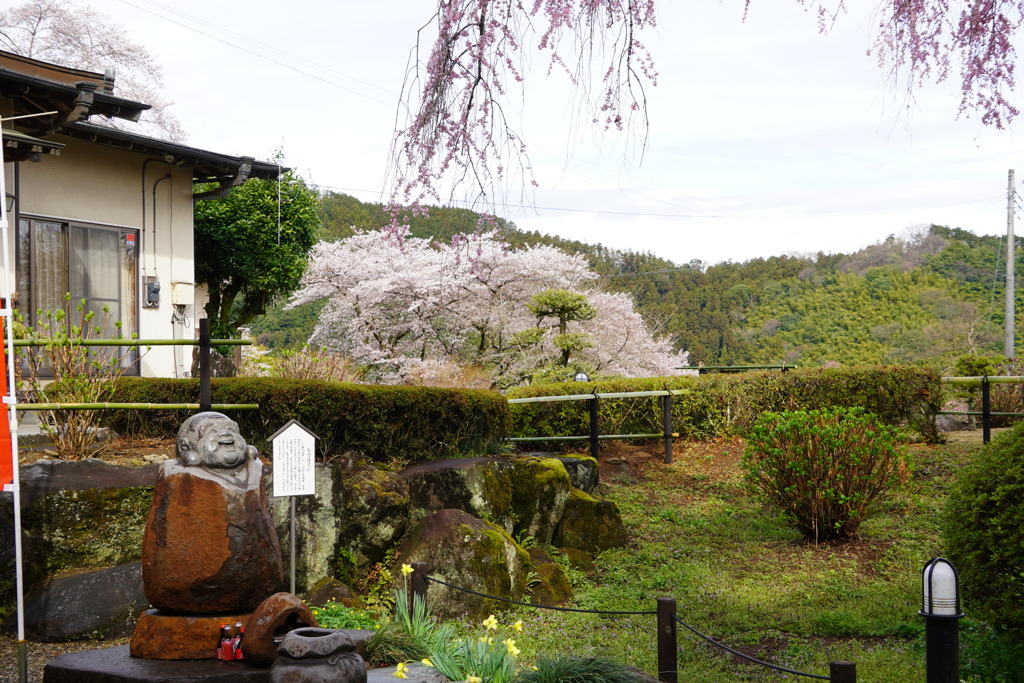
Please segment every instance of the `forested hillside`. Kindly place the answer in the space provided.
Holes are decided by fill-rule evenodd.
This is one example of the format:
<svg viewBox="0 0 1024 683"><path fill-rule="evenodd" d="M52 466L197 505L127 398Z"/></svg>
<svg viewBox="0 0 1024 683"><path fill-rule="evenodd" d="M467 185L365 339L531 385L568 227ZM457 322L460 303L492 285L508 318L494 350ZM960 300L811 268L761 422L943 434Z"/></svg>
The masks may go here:
<svg viewBox="0 0 1024 683"><path fill-rule="evenodd" d="M819 365L831 361L843 363L926 363L948 368L961 354L1002 352L1004 241L996 236L978 236L957 228L934 226L905 238L892 238L854 253L765 257L741 263L677 264L650 254L628 252L521 231L501 219L485 219L466 209L431 207L428 216L410 216L411 235L448 243L455 234L497 228L513 248L544 243L585 257L599 277L600 289L630 294L653 330L670 338L675 348L689 351L691 362L707 364L776 364ZM329 193L321 197L321 240L334 241L353 235L353 229L375 229L392 221L382 205L363 203L345 194ZM251 328L265 344L280 347L294 347L308 338L319 310L313 305L285 311L279 306Z"/></svg>

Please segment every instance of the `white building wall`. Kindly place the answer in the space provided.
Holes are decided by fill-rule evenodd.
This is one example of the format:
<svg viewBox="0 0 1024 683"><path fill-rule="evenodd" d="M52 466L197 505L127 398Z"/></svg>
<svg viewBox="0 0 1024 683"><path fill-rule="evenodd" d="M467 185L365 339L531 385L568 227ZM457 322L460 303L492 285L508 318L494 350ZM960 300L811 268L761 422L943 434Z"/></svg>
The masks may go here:
<svg viewBox="0 0 1024 683"><path fill-rule="evenodd" d="M185 292L194 282L192 170L139 154L100 146L72 138L57 138L68 146L58 157L44 156L41 162L20 162L17 193L19 213L41 217L75 220L104 225L135 228L140 230L138 300L139 338L146 339L195 338L195 305L181 306L176 312L172 302L173 282ZM159 346L143 352L141 375L172 377L187 373L191 364L192 348ZM155 278L161 285L159 305L151 309L143 305L146 296L145 285L148 278ZM6 164L5 170L9 189L14 187L14 164ZM14 233L11 229L12 253Z"/></svg>

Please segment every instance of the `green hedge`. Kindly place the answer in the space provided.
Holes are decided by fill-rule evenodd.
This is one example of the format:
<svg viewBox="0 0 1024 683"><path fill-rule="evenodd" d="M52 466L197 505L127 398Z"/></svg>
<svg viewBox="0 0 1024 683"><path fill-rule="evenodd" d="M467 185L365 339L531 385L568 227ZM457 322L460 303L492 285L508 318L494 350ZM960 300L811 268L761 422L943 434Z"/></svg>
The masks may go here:
<svg viewBox="0 0 1024 683"><path fill-rule="evenodd" d="M607 393L677 389L686 392L673 398L673 429L683 438L712 438L744 433L762 413L838 406L859 407L879 417L883 423L915 430L930 443L939 440L933 419L943 403L940 375L931 369L900 366L871 366L863 367L815 369L797 369L786 371L755 371L739 374L716 374L602 381L584 384L572 382L525 387L509 391L508 398L595 393ZM589 433L589 412L585 400L511 405L512 413L511 437L527 437L585 435ZM600 433L607 434L661 433L660 398L628 398L599 401Z"/></svg>
<svg viewBox="0 0 1024 683"><path fill-rule="evenodd" d="M507 435L510 416L507 401L495 391L364 385L312 380L253 378L212 379L212 403L235 404L256 403L259 410L224 411L239 423L243 436L265 454L272 452L266 439L292 418L297 420L319 437L317 453L329 456L353 450L380 462L396 457L414 461L492 452ZM150 403L197 403L200 385L197 379L120 378L108 400L115 402ZM102 411L104 424L122 435L145 436L173 436L190 411L109 411Z"/></svg>

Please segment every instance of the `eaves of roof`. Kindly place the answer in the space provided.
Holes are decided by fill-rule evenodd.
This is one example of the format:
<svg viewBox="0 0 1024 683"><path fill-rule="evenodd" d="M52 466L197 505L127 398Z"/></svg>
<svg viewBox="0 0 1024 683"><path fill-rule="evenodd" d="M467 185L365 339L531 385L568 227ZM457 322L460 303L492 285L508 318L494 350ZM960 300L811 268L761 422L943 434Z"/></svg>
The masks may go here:
<svg viewBox="0 0 1024 683"><path fill-rule="evenodd" d="M161 157L169 163L193 168L193 182L219 182L240 176L244 177L276 180L280 173L288 169L269 162L256 161L253 157L237 157L213 152L176 143L140 135L113 128L82 122L64 125L61 133L70 137L86 140L94 143Z"/></svg>
<svg viewBox="0 0 1024 683"><path fill-rule="evenodd" d="M2 128L3 158L5 162L20 161L38 161L41 154L59 155L66 145L58 142L42 140L9 128Z"/></svg>
<svg viewBox="0 0 1024 683"><path fill-rule="evenodd" d="M0 90L6 97L43 97L58 100L66 106L72 106L82 89L73 84L63 83L38 76L18 72L4 67L0 67ZM94 81L82 81L89 85L93 100L90 113L136 121L142 112L151 108L151 105L119 97L96 90Z"/></svg>

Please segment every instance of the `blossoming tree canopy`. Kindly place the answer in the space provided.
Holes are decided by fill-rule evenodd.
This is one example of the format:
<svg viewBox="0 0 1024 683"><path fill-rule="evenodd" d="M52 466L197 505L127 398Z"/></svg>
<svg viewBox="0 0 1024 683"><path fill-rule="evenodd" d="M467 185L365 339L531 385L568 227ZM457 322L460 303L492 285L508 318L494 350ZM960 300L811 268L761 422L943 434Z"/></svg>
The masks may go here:
<svg viewBox="0 0 1024 683"><path fill-rule="evenodd" d="M405 202L439 195L439 186L445 177L484 196L512 172L533 183L525 142L510 124L514 100L526 100L523 84L530 70L530 56L539 52L545 57L547 76L556 73L567 77L584 119L603 129L630 133L641 148L646 144L648 118L646 88L657 84L658 73L643 38L657 28L656 0L438 0L434 16L421 30L411 55L402 94L406 118L396 132L392 156L396 198ZM895 88L909 91L926 80L943 81L958 73L961 92L960 115L978 114L984 124L1002 128L1019 113L1012 101L1016 52L1012 41L1024 22L1024 0L876 0L869 16L876 29L874 48L868 50ZM795 0L816 14L823 33L848 11L846 0ZM770 3L746 0L743 12L771 11Z"/></svg>
<svg viewBox="0 0 1024 683"><path fill-rule="evenodd" d="M495 232L459 235L446 245L391 230L364 231L342 241L316 244L300 289L289 305L326 300L310 341L351 355L356 361L375 367L378 381L397 381L431 363L460 362L488 368L499 386L523 383L551 366L569 366L560 337L571 333L586 342L573 345L572 361L588 371L606 375L643 376L674 374L686 361L686 353L673 353L669 341L655 339L627 295L603 293L593 287L597 278L582 258L545 245L511 249ZM593 310L593 315L542 317L531 303L539 294L561 290L581 299L577 303Z"/></svg>

